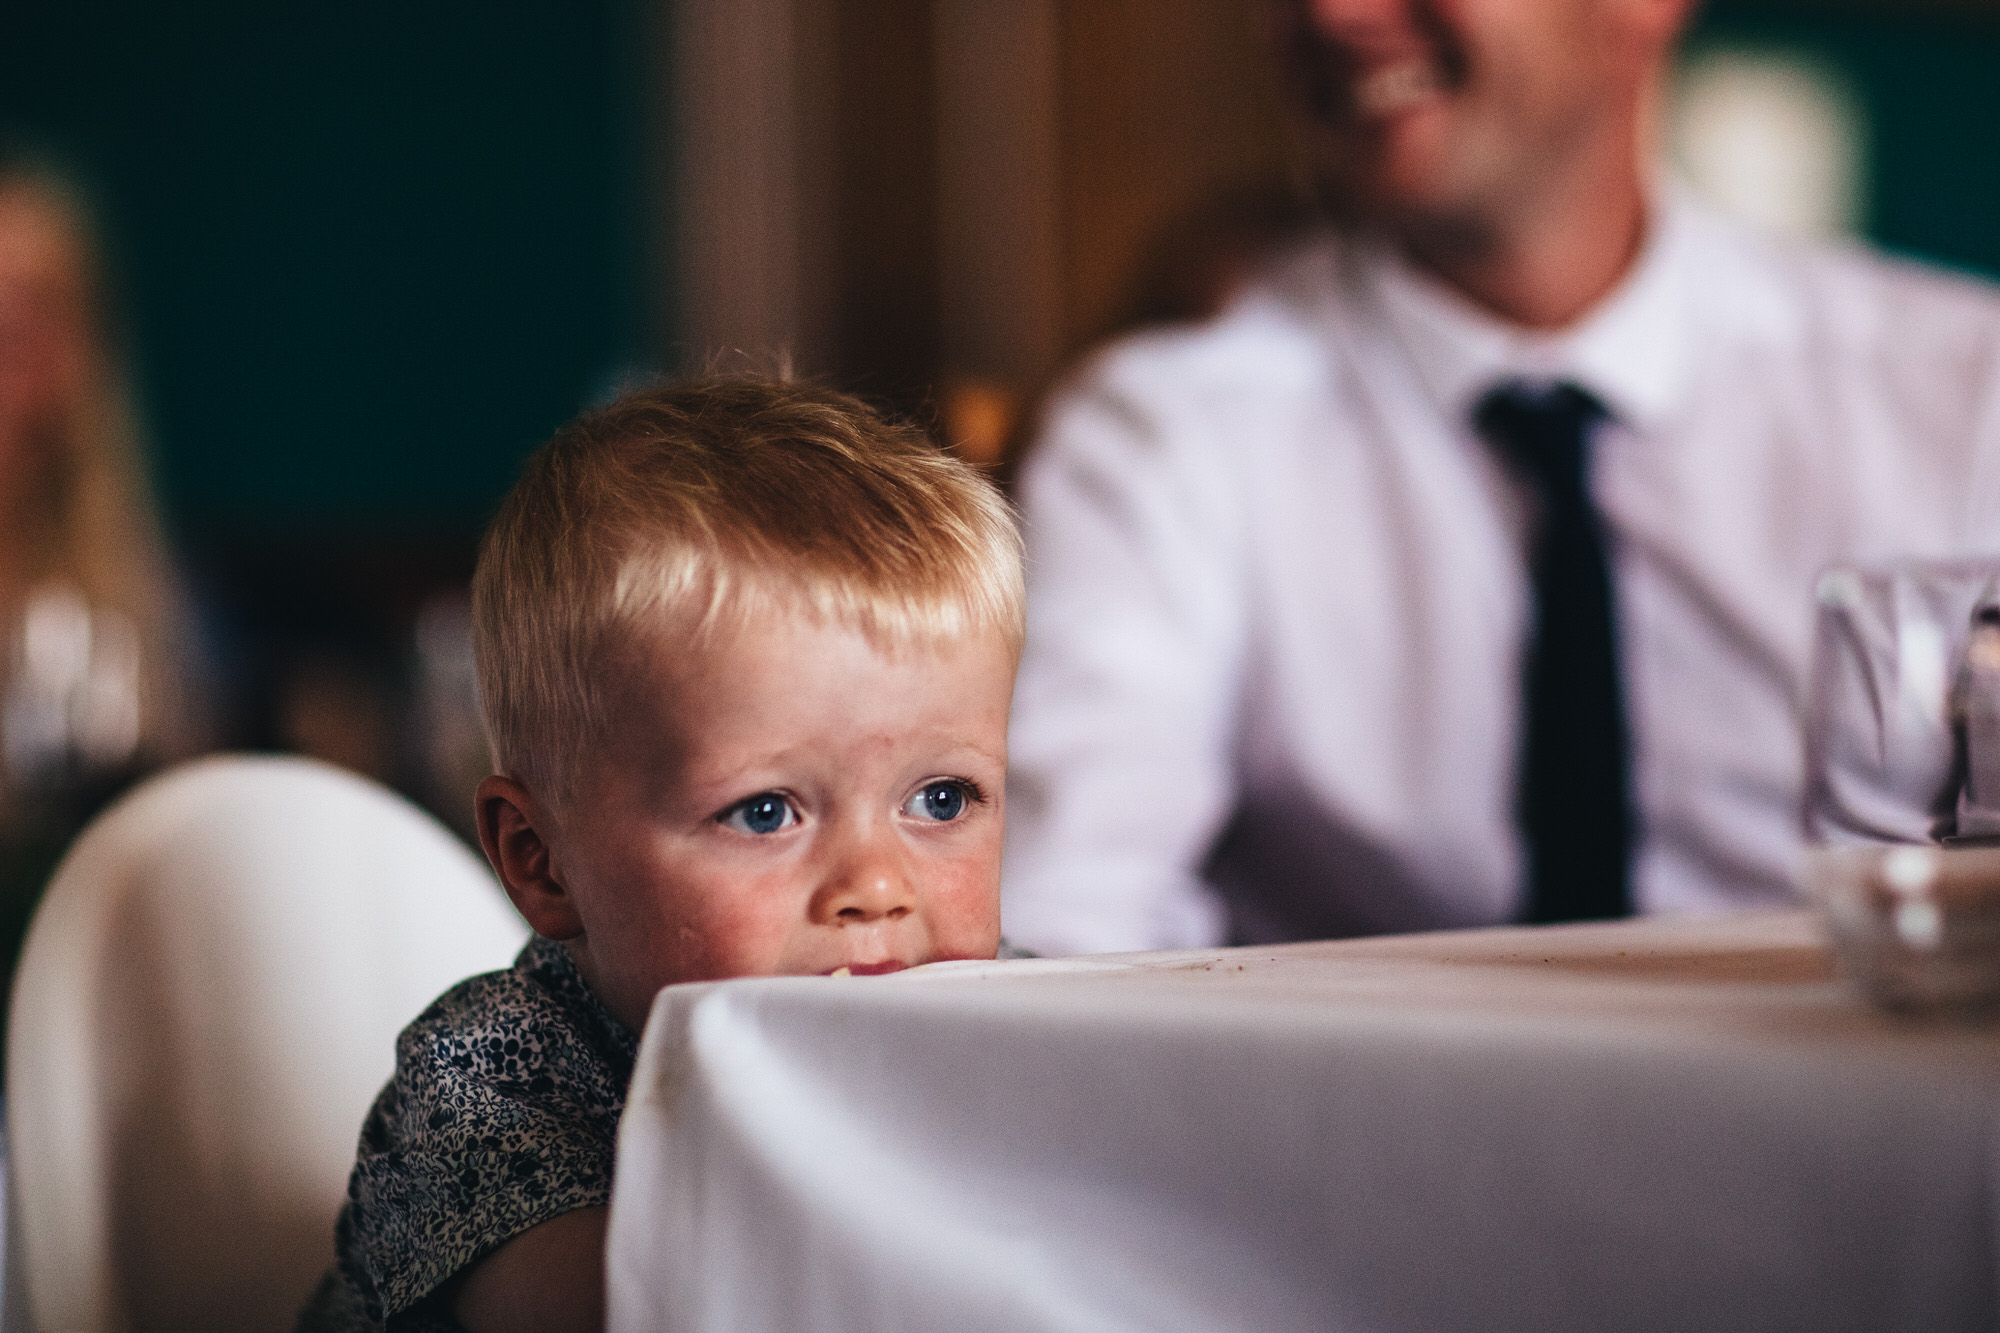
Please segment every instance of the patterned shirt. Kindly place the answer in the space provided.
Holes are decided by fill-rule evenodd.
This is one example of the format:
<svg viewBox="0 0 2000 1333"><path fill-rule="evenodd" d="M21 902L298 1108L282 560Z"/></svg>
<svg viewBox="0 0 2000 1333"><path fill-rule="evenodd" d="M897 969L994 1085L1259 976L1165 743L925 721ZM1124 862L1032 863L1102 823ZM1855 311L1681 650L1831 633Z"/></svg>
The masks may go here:
<svg viewBox="0 0 2000 1333"><path fill-rule="evenodd" d="M636 1056L637 1038L601 1005L559 943L535 937L509 969L472 978L447 991L398 1037L396 1072L367 1116L336 1235L337 1260L300 1318L299 1333L440 1333L458 1328L440 1288L471 1264L531 1227L576 1209L609 1204L616 1134Z"/></svg>

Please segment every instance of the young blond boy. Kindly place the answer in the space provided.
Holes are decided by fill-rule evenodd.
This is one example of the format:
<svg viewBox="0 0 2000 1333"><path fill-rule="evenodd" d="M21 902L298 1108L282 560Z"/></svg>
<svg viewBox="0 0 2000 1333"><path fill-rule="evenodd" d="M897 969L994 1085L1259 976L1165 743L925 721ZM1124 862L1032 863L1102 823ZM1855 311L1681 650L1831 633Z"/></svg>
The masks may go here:
<svg viewBox="0 0 2000 1333"><path fill-rule="evenodd" d="M1007 716L1024 620L1018 537L1004 501L980 475L852 397L745 378L638 392L569 425L533 458L489 530L474 581L475 648L497 770L476 793L480 842L535 937L511 970L475 978L446 993L399 1038L397 1072L369 1115L337 1235L339 1260L302 1318L302 1329L600 1328L603 1235L616 1127L645 1015L658 988L676 982L786 973L863 975L996 952Z"/></svg>

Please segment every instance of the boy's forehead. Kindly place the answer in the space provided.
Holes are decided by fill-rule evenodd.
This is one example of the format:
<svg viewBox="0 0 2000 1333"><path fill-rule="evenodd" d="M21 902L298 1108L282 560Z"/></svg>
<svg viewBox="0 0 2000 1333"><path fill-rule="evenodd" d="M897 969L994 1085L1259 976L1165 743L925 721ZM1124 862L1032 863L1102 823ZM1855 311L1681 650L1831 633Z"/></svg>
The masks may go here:
<svg viewBox="0 0 2000 1333"><path fill-rule="evenodd" d="M635 626L624 650L608 658L600 680L602 736L578 753L579 777L676 785L722 777L742 766L896 752L968 750L1004 762L1006 720L1017 653L1005 635L986 631L941 641L877 646L857 628L803 617L758 616L722 632L690 634L669 622Z"/></svg>
<svg viewBox="0 0 2000 1333"><path fill-rule="evenodd" d="M861 615L843 615L816 606L805 596L778 594L702 613L660 605L646 610L616 632L610 652L599 655L615 672L652 685L669 685L719 669L735 674L764 668L803 674L832 663L826 652L830 642L846 643L852 650L840 655L844 666L866 661L885 670L964 665L977 660L1017 664L1021 651L1014 635L964 616L962 626L947 632L928 628L918 616L901 625L874 623Z"/></svg>
<svg viewBox="0 0 2000 1333"><path fill-rule="evenodd" d="M969 709L978 707L977 692L987 685L998 687L1002 707L1009 696L1019 651L1007 634L983 628L956 635L892 638L837 619L788 608L757 610L724 624L692 625L668 615L652 616L632 626L621 650L606 656L606 720L614 734L622 726L666 726L689 737L732 718L732 709L749 708L762 718L831 727L846 719L916 719L951 697Z"/></svg>

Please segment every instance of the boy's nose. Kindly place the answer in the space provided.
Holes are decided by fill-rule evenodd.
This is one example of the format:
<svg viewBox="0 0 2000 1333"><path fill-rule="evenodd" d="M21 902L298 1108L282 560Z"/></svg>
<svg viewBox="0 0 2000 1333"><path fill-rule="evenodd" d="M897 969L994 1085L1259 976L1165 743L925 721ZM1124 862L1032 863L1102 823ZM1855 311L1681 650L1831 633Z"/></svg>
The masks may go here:
<svg viewBox="0 0 2000 1333"><path fill-rule="evenodd" d="M810 905L810 917L816 925L855 925L900 920L915 910L915 894L899 859L886 849L858 848L823 882Z"/></svg>

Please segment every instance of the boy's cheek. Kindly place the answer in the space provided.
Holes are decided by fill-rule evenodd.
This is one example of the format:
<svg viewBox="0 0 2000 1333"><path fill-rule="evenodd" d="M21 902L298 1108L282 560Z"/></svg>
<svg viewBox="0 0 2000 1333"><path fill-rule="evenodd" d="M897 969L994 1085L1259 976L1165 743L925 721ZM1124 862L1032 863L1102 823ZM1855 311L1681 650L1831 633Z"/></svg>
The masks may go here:
<svg viewBox="0 0 2000 1333"><path fill-rule="evenodd" d="M795 929L794 913L772 910L767 895L735 892L721 886L700 901L682 903L673 920L660 922L662 943L656 954L656 966L663 983L777 974L783 970L781 964Z"/></svg>
<svg viewBox="0 0 2000 1333"><path fill-rule="evenodd" d="M823 930L806 919L806 893L779 876L776 882L736 872L656 886L641 908L621 922L618 934L635 945L620 969L647 1005L660 986L684 982L820 971L829 956ZM992 957L999 939L1000 842L997 836L929 864L923 935L932 959Z"/></svg>
<svg viewBox="0 0 2000 1333"><path fill-rule="evenodd" d="M929 932L936 958L992 958L1000 938L1000 892L999 851L997 843L990 853L972 854L955 864L935 882L929 912Z"/></svg>
<svg viewBox="0 0 2000 1333"><path fill-rule="evenodd" d="M971 914L952 920L933 923L930 933L930 956L916 961L927 962L992 959L997 952L1000 936L998 912L987 914Z"/></svg>

